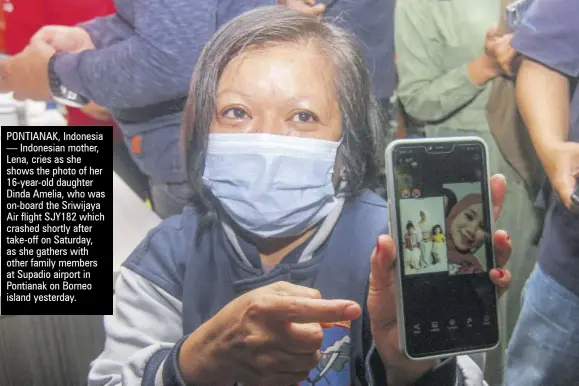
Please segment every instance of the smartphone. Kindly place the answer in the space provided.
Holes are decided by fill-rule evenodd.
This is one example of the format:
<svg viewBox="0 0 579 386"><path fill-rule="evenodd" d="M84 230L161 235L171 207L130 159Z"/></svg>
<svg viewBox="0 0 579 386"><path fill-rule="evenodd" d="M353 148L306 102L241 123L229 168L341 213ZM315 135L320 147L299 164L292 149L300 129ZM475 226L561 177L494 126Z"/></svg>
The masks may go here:
<svg viewBox="0 0 579 386"><path fill-rule="evenodd" d="M492 237L494 224L490 194L489 159L487 145L480 137L394 140L386 149L387 194L390 217L390 233L397 245L398 258L396 266L397 308L400 346L408 358L418 360L491 350L499 345L499 334L496 286L490 280L489 271L496 266Z"/></svg>

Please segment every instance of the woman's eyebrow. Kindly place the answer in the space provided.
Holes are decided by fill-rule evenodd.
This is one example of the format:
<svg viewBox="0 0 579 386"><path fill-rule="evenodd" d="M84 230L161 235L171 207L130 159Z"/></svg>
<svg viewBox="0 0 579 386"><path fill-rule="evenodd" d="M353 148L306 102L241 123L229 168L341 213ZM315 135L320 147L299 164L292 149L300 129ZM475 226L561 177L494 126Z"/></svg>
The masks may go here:
<svg viewBox="0 0 579 386"><path fill-rule="evenodd" d="M239 96L246 99L252 99L252 97L248 94L244 93L244 92L231 89L227 89L216 92L216 98L227 95L232 95Z"/></svg>
<svg viewBox="0 0 579 386"><path fill-rule="evenodd" d="M466 214L468 214L474 217L477 215L475 211L472 209L468 209L466 212Z"/></svg>
<svg viewBox="0 0 579 386"><path fill-rule="evenodd" d="M300 109L304 109L309 110L318 114L323 113L325 109L323 103L324 102L317 101L313 98L305 96L299 96L295 97L290 97L286 99L284 103L287 107L291 106L295 106ZM327 113L323 115L329 115L329 111Z"/></svg>

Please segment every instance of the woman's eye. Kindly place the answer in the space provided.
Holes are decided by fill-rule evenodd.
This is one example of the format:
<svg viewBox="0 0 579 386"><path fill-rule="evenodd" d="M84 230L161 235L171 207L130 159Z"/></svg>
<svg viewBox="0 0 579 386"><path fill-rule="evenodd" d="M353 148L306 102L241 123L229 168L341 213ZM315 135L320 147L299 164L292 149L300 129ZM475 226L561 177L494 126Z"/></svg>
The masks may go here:
<svg viewBox="0 0 579 386"><path fill-rule="evenodd" d="M312 113L306 112L299 112L292 117L292 120L296 122L307 123L313 122L317 121L317 117Z"/></svg>
<svg viewBox="0 0 579 386"><path fill-rule="evenodd" d="M473 217L470 213L466 213L465 216L468 220L469 221L473 221L474 219L474 215Z"/></svg>
<svg viewBox="0 0 579 386"><path fill-rule="evenodd" d="M248 115L243 109L239 108L230 108L226 110L225 110L222 115L228 118L235 119L243 119L247 117Z"/></svg>

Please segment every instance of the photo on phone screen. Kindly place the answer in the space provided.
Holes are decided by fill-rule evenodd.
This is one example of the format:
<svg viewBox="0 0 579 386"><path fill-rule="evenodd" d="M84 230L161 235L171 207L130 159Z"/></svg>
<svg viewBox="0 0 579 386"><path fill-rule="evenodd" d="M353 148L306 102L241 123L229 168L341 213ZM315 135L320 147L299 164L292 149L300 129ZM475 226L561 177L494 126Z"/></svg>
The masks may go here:
<svg viewBox="0 0 579 386"><path fill-rule="evenodd" d="M492 231L486 149L482 140L413 140L397 141L389 146L388 173L391 173L389 191L394 232L398 240L399 264L399 310L402 314L404 351L412 358L423 358L490 349L498 344L498 329L496 305L496 290L487 272L494 267L494 254L491 235Z"/></svg>

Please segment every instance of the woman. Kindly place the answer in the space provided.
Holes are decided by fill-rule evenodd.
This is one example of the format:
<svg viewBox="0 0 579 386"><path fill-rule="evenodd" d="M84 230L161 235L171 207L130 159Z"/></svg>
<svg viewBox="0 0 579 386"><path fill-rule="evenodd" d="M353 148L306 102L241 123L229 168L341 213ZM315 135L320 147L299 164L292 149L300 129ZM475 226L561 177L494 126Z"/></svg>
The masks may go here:
<svg viewBox="0 0 579 386"><path fill-rule="evenodd" d="M342 30L282 7L264 7L242 15L219 30L206 46L195 68L183 126L186 159L195 205L155 229L125 263L117 280L114 316L106 317L107 340L104 352L94 361L89 376L89 385L179 384L268 385L365 385L370 380L386 385L385 369L391 382L411 384L418 380L454 383L458 367L462 373L477 369L469 358L414 362L404 359L397 346L395 296L388 285L393 280L394 244L385 234L388 218L384 199L368 190L378 169L373 160L376 137L381 127L366 70L352 41ZM507 260L510 246L503 232L494 235L501 261ZM507 271L494 270L490 277L498 286L506 286L511 278ZM499 177L492 181L498 210L505 181Z"/></svg>
<svg viewBox="0 0 579 386"><path fill-rule="evenodd" d="M474 254L484 244L486 232L484 228L482 200L480 194L469 194L464 197L455 205L449 210L449 214L446 220L446 227L448 235L447 248L447 252L450 274L462 274L483 272L485 270L481 263Z"/></svg>
<svg viewBox="0 0 579 386"><path fill-rule="evenodd" d="M433 264L437 264L441 262L442 257L444 254L446 239L443 233L442 227L437 224L432 228L430 240L432 243L432 252L431 252Z"/></svg>
<svg viewBox="0 0 579 386"><path fill-rule="evenodd" d="M431 232L431 227L424 210L420 210L420 218L417 224L419 229L420 235L420 264L427 268L430 265L427 256L429 256L431 247L429 247Z"/></svg>
<svg viewBox="0 0 579 386"><path fill-rule="evenodd" d="M429 224L430 224L427 218L426 214L424 210L421 210L419 214L420 214L420 218L417 224L422 234L423 239L428 239L431 235L431 229Z"/></svg>
<svg viewBox="0 0 579 386"><path fill-rule="evenodd" d="M397 93L408 115L424 124L426 137L478 135L489 145L491 173L502 173L509 182L505 205L507 209L497 224L500 228L508 230L516 246L509 268L517 273L517 279L504 301L500 303L504 338L501 348L493 358L489 358L487 376L492 385L500 385L507 342L517 320L520 308L520 295L525 281L532 271L537 253L535 237L540 228L540 218L533 206L535 191L528 191L523 179L504 158L490 132L485 112L492 80L503 75L500 63L505 67L515 54L509 45L511 35L499 36L494 24L498 23L501 10L501 0L477 1L462 0L444 1L418 0L404 0L396 3L395 26L396 51L399 86Z"/></svg>

